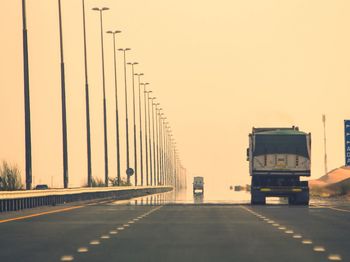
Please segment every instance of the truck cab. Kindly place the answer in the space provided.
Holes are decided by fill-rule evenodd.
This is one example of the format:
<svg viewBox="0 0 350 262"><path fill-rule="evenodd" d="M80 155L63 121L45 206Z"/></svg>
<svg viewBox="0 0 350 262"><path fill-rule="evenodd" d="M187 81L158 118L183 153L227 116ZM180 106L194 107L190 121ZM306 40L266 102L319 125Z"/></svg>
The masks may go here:
<svg viewBox="0 0 350 262"><path fill-rule="evenodd" d="M272 196L275 197L287 197L289 204L294 204L307 205L309 202L309 190L307 181L300 181L300 177L306 176L310 176L311 162L311 134L299 131L298 127L294 126L290 128L253 128L252 132L249 136L249 147L247 150L247 159L249 162L249 167L251 179L251 204L266 204L266 197Z"/></svg>

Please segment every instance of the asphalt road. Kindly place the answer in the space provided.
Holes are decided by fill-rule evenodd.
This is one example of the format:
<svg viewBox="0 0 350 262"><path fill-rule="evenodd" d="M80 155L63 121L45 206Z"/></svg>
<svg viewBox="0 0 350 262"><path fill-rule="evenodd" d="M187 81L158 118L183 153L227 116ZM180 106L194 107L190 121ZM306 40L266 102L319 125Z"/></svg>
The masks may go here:
<svg viewBox="0 0 350 262"><path fill-rule="evenodd" d="M0 215L0 261L143 261L212 261L216 262L229 261L281 261L285 262L320 261L350 261L350 238L349 234L350 206L345 203L338 205L334 204L325 206L313 205L309 207L290 207L286 205L277 205L257 206L230 204L177 204L165 202L167 198L163 195L146 199L128 202L107 202L86 204L82 203L73 205L20 211Z"/></svg>

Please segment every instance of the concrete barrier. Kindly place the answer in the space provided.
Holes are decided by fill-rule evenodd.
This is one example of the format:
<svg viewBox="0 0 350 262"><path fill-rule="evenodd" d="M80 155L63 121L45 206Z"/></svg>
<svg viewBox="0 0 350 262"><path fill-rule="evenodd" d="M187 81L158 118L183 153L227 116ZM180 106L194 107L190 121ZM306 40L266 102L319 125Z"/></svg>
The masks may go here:
<svg viewBox="0 0 350 262"><path fill-rule="evenodd" d="M143 187L139 186L136 187L133 186L129 187L109 187L87 188L58 189L42 190L14 191L0 191L0 212L14 211L42 206L56 205L61 204L78 201L82 201L98 199L114 199L119 200L126 199L165 192L172 191L174 187L168 186Z"/></svg>

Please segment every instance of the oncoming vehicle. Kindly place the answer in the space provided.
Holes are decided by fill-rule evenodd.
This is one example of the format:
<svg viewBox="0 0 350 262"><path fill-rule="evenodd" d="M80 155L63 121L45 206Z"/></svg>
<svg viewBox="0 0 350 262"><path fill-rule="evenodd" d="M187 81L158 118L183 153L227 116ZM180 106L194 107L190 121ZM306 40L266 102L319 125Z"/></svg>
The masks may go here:
<svg viewBox="0 0 350 262"><path fill-rule="evenodd" d="M247 150L247 159L249 162L249 166L251 178L251 204L266 204L266 197L287 197L289 204L293 204L308 205L309 201L309 189L307 181L300 181L300 176L310 176L311 156L311 134L299 131L299 128L294 126L291 128L253 128L252 132L249 136L249 147Z"/></svg>
<svg viewBox="0 0 350 262"><path fill-rule="evenodd" d="M193 185L193 194L195 194L199 192L197 191L201 191L199 193L202 193L203 195L204 191L204 178L199 176L195 177L194 176Z"/></svg>

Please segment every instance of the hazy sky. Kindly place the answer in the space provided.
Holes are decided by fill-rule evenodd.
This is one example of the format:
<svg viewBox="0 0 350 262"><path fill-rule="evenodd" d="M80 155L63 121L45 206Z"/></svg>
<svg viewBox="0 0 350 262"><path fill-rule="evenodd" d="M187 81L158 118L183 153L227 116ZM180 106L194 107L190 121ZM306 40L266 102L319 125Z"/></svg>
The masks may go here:
<svg viewBox="0 0 350 262"><path fill-rule="evenodd" d="M269 0L222 0L218 1L182 0L173 1L155 0L112 1L86 0L87 13L88 62L90 88L93 176L103 178L103 157L102 93L99 18L97 13L89 10L96 6L107 6L112 9L105 13L105 30L115 29L124 31L118 37L118 47L129 47L133 49L128 54L128 61L140 62L135 71L145 73L144 81L148 81L170 121L178 146L183 164L187 168L190 179L195 175L205 175L206 184L220 189L232 184L249 182L249 176L245 153L248 142L248 134L253 126L298 126L304 131L312 133L312 177L320 177L323 173L323 142L322 113L327 115L329 170L344 164L343 120L350 117L347 95L350 89L350 2L346 0L295 0L291 1ZM61 113L57 0L27 0L32 125L33 171L35 183L44 183L62 186ZM0 119L0 159L18 164L24 177L24 126L21 1L3 0L0 18ZM81 0L62 0L64 44L65 52L70 186L78 186L86 183L86 148L84 79ZM113 60L112 40L110 35L105 35L106 75L110 176L115 176L116 171ZM119 55L118 65L120 96L122 151L122 170L125 170L125 149L124 102L122 61ZM128 70L129 88L132 74Z"/></svg>

